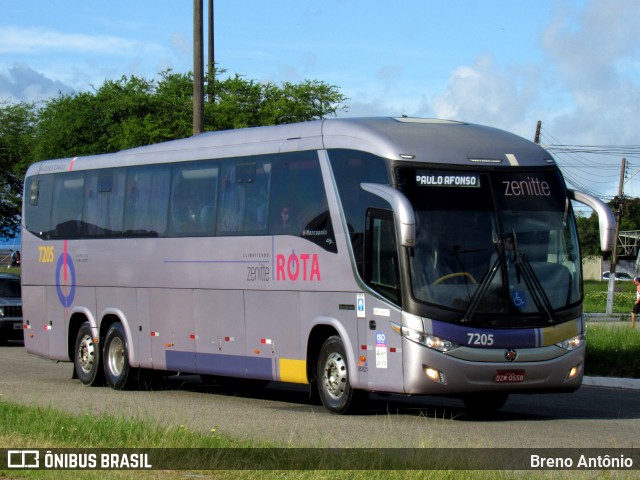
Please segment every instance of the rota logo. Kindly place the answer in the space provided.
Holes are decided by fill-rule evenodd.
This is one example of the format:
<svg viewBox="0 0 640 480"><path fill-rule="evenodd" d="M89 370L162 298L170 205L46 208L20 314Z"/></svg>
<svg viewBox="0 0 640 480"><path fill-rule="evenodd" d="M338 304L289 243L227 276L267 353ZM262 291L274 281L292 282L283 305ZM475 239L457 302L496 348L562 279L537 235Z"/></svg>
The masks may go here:
<svg viewBox="0 0 640 480"><path fill-rule="evenodd" d="M299 280L304 281L321 281L321 275L318 256L317 254L297 254L293 251L288 257L282 254L276 254L276 281L284 281L289 280L294 282Z"/></svg>

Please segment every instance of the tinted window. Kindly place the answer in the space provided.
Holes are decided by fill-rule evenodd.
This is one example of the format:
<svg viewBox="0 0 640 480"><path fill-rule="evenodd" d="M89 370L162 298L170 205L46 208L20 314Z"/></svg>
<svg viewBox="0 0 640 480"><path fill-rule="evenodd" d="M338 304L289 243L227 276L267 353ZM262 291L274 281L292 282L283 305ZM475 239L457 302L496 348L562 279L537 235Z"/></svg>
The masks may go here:
<svg viewBox="0 0 640 480"><path fill-rule="evenodd" d="M182 165L175 168L173 174L173 181L171 199L171 210L172 232L177 235L213 235L215 231L216 202L218 181L218 167L209 162L199 162L192 164Z"/></svg>
<svg viewBox="0 0 640 480"><path fill-rule="evenodd" d="M128 236L283 235L301 236L331 252L337 252L317 151L291 153L241 158L84 171L33 177L27 180L26 187L29 197L25 202L25 222L29 230L44 238L72 238ZM53 202L49 199L53 190Z"/></svg>
<svg viewBox="0 0 640 480"><path fill-rule="evenodd" d="M17 279L7 278L0 278L0 297L20 298L21 292L20 281L16 278Z"/></svg>
<svg viewBox="0 0 640 480"><path fill-rule="evenodd" d="M170 188L170 172L168 166L147 166L143 167L136 167L128 169L126 184L124 231L125 235L136 236L164 236L167 229L167 221L168 203Z"/></svg>
<svg viewBox="0 0 640 480"><path fill-rule="evenodd" d="M84 174L80 173L70 173L63 175L56 175L54 182L53 205L52 223L54 231L54 236L58 238L79 238L82 230L82 212L84 200Z"/></svg>
<svg viewBox="0 0 640 480"><path fill-rule="evenodd" d="M385 162L382 158L363 152L347 150L330 150L329 155L331 166L349 231L358 269L362 276L362 266L363 255L362 249L365 227L365 217L367 209L371 207L382 208L389 208L388 204L378 197L362 189L360 183L367 183L390 184Z"/></svg>
<svg viewBox="0 0 640 480"><path fill-rule="evenodd" d="M125 169L114 169L112 170L100 170L87 172L85 182L85 189L82 237L107 236L118 236L122 234L123 218L123 210L125 198Z"/></svg>
<svg viewBox="0 0 640 480"><path fill-rule="evenodd" d="M220 234L256 233L254 234L266 233L269 196L272 162L270 158L258 157L236 159L224 162L222 168L222 175L220 187L220 210L218 218L218 230Z"/></svg>
<svg viewBox="0 0 640 480"><path fill-rule="evenodd" d="M332 224L330 218L327 200L316 150L279 155L278 161L274 163L273 181L269 215L269 231L273 234L285 234L301 236L329 251L336 252L337 248Z"/></svg>
<svg viewBox="0 0 640 480"><path fill-rule="evenodd" d="M25 187L25 192L28 192L29 198L25 200L24 223L28 231L42 238L49 238L51 227L51 199L53 183L53 176L49 175L43 175L28 178Z"/></svg>

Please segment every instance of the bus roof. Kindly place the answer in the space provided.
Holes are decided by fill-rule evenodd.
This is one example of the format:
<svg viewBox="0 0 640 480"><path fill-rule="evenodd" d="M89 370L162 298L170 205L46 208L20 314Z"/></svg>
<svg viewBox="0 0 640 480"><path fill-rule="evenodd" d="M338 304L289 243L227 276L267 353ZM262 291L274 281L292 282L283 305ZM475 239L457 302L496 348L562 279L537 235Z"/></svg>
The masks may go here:
<svg viewBox="0 0 640 480"><path fill-rule="evenodd" d="M371 118L336 118L275 126L259 127L203 133L197 136L140 147L113 153L45 161L30 166L27 175L52 172L179 161L244 156L304 150L333 149L352 149L368 152L385 158L436 164L510 166L541 166L555 163L550 154L538 145L514 134L494 128L462 122L435 119L375 117Z"/></svg>

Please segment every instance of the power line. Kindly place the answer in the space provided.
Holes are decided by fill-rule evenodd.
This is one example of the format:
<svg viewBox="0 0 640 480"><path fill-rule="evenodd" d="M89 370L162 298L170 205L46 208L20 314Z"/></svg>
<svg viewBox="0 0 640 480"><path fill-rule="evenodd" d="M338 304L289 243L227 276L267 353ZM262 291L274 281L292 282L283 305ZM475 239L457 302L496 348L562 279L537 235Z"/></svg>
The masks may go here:
<svg viewBox="0 0 640 480"><path fill-rule="evenodd" d="M536 143L540 143L543 147L553 154L560 169L568 184L577 189L606 201L612 199L615 195L614 191L619 175L619 158L615 158L616 164L610 163L611 158L604 157L624 157L640 158L640 145L571 145L560 142L538 122L536 129ZM598 158L589 158L594 156Z"/></svg>

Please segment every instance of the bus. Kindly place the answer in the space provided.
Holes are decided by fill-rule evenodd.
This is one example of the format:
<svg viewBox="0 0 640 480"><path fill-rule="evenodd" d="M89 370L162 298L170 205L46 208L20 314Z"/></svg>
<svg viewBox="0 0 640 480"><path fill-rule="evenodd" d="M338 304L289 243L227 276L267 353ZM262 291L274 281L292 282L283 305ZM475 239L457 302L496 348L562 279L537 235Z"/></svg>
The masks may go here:
<svg viewBox="0 0 640 480"><path fill-rule="evenodd" d="M599 213L602 250L610 250L614 221L610 209L597 198L567 189L557 164L545 149L516 135L493 128L456 121L390 118L334 118L294 124L214 132L113 153L44 161L31 165L25 177L22 224L22 271L25 347L31 354L74 364L74 374L82 384L125 389L134 386L141 372L156 371L256 383L283 382L302 384L331 412L346 413L361 405L369 392L460 397L469 409L500 409L513 393L570 392L580 388L584 370L585 346L581 262L572 201L584 202Z"/></svg>

